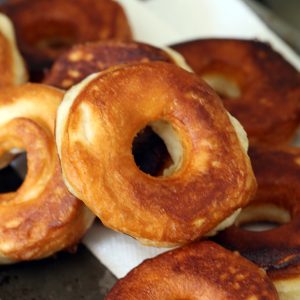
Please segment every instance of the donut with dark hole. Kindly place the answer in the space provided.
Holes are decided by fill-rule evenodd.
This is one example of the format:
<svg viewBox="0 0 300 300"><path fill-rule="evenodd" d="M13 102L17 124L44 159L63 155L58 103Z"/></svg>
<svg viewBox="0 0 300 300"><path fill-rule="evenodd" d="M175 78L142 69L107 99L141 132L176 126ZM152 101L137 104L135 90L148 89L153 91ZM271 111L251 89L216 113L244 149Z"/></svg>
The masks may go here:
<svg viewBox="0 0 300 300"><path fill-rule="evenodd" d="M273 281L283 299L300 299L300 188L300 149L287 147L278 147L275 149L250 149L250 155L258 185L257 194L248 207L243 210L236 220L235 225L220 233L216 238L217 241L229 249L238 251L244 256L267 270L268 275ZM271 222L279 225L274 228L262 231L251 231L241 227L243 226L263 221Z"/></svg>
<svg viewBox="0 0 300 300"><path fill-rule="evenodd" d="M182 54L191 68L202 78L216 90L222 98L225 106L231 114L239 120L248 134L250 144L271 145L285 144L289 142L295 133L300 121L300 73L278 53L273 50L270 45L256 40L214 39L201 39L170 46L175 50Z"/></svg>
<svg viewBox="0 0 300 300"><path fill-rule="evenodd" d="M54 138L54 126L57 108L63 98L63 93L57 89L43 85L33 84L27 84L14 87L8 87L0 89L0 169L5 168L20 153L27 152L27 174L21 185L15 190L4 190L4 193L0 193L0 263L11 263L20 261L41 259L61 250L76 245L94 220L94 215L75 197L68 191L64 183Z"/></svg>
<svg viewBox="0 0 300 300"><path fill-rule="evenodd" d="M58 111L56 127L56 140L66 184L72 193L81 199L94 211L104 224L113 229L129 234L144 243L160 246L183 244L194 240L223 225L231 224L240 208L246 205L255 192L256 184L247 153L247 140L244 132L238 122L228 115L216 93L195 75L172 64L161 61L118 66L90 76L67 92ZM132 150L135 137L148 126L164 141L172 162L157 176L146 174L136 165Z"/></svg>

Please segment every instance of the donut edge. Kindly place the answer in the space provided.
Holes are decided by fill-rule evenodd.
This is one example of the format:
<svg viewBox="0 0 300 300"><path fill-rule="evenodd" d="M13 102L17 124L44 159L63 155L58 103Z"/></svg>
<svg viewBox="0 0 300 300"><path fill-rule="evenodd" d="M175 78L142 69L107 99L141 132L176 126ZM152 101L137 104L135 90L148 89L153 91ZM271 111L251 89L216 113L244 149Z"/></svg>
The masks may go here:
<svg viewBox="0 0 300 300"><path fill-rule="evenodd" d="M7 40L9 42L12 53L13 66L14 80L13 84L19 85L28 81L28 75L26 67L25 62L20 53L17 46L14 27L12 21L4 14L0 13L0 30Z"/></svg>
<svg viewBox="0 0 300 300"><path fill-rule="evenodd" d="M78 218L72 220L76 223L80 222L81 225L80 229L82 233L79 238L76 239L75 244L60 244L59 247L49 247L48 251L41 252L36 256L31 256L26 253L21 258L13 257L13 255L6 254L4 250L0 251L0 268L2 264L3 265L12 264L23 261L36 260L42 259L50 256L56 253L77 245L82 239L84 234L91 226L95 220L95 216L88 207L83 204L78 212ZM37 83L26 83L15 87L10 86L5 89L13 90L17 90L17 88L20 92L23 88L26 92L26 89L33 91L37 94L40 94L41 91L46 90L60 92L63 96L63 91L51 86L46 85ZM33 118L34 114L32 116L30 108L27 114L26 110L17 111L16 115L9 113L4 121L0 122L0 127L13 120L17 118L22 118L22 113L24 118ZM55 121L53 117L53 127L54 128L48 132L52 132L52 138L55 146L55 141L54 130ZM13 148L12 155L14 157L16 153L20 153L17 148ZM20 100L20 104L24 105L24 100L27 97L23 96L21 97L25 98ZM10 107L16 105L14 101L13 103L8 103L7 106ZM59 157L56 150L56 160L59 160ZM36 123L43 127L40 123L35 120ZM58 109L58 102L56 106ZM50 102L49 98L47 101ZM78 198L77 200L81 202Z"/></svg>
<svg viewBox="0 0 300 300"><path fill-rule="evenodd" d="M62 162L62 148L63 133L65 132L69 114L74 102L83 89L94 79L98 76L99 73L94 73L85 78L84 80L70 88L65 94L61 103L58 108L57 113L56 120L55 133L55 137L57 148L59 158ZM66 185L69 191L75 196L80 199L81 199L80 195L73 188L69 183L67 179L64 171L63 164L61 163L62 174Z"/></svg>

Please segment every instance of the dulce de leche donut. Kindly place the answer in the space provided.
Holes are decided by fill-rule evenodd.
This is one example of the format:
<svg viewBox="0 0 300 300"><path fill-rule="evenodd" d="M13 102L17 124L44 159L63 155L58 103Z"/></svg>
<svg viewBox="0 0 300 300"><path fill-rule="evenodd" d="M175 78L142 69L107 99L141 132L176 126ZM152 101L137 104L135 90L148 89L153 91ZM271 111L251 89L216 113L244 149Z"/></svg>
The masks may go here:
<svg viewBox="0 0 300 300"><path fill-rule="evenodd" d="M228 111L241 122L247 133L251 143L270 145L283 144L289 142L294 134L300 122L300 77L299 72L267 44L259 41L251 40L217 39L202 39L183 43L171 46L177 51L183 55L188 63L194 71L222 95L224 104Z"/></svg>
<svg viewBox="0 0 300 300"><path fill-rule="evenodd" d="M125 14L122 8L117 2L110 0L78 0L74 1L64 0L11 0L1 5L0 9L11 18L15 26L19 47L27 62L32 73L40 72L50 67L54 60L65 50L74 44L89 41L94 41L106 39L131 39L131 31Z"/></svg>
<svg viewBox="0 0 300 300"><path fill-rule="evenodd" d="M23 83L27 80L27 71L23 60L16 45L14 29L12 24L10 20L5 15L0 13L0 68L1 72L0 81L0 86L15 85Z"/></svg>
<svg viewBox="0 0 300 300"><path fill-rule="evenodd" d="M246 230L235 226L229 228L220 234L217 239L220 243L233 250L238 250L241 254L267 270L268 275L273 281L278 289L281 299L300 299L300 184L300 149L294 148L283 147L275 149L251 149L250 155L258 184L258 189L256 197L251 201L250 206L244 209L237 220L237 225L259 221L268 221L275 222L282 225L271 230L255 232Z"/></svg>
<svg viewBox="0 0 300 300"><path fill-rule="evenodd" d="M17 153L26 151L28 171L23 184L15 192L0 194L0 263L14 262L24 260L40 259L60 250L73 245L78 242L91 223L94 217L83 204L83 203L70 194L65 186L63 181L54 139L54 124L57 108L61 101L63 93L56 89L41 85L33 84L28 84L15 87L0 89L0 168L5 167Z"/></svg>
<svg viewBox="0 0 300 300"><path fill-rule="evenodd" d="M278 296L274 287L264 271L242 257L223 248L212 242L205 241L191 244L187 246L162 254L154 258L145 261L129 273L122 279L118 281L106 297L105 300L134 300L187 299L207 300L209 299L220 300L277 300Z"/></svg>
<svg viewBox="0 0 300 300"><path fill-rule="evenodd" d="M58 111L56 131L57 144L66 184L72 193L84 201L87 205L101 220L107 226L130 235L145 243L160 246L186 243L203 235L216 227L221 222L247 203L255 190L256 184L248 157L242 143L246 138L242 129L236 120L232 123L220 100L212 89L194 75L172 64L161 62L150 62L115 67L91 76L67 92ZM132 144L136 135L147 125L151 126L156 133L164 140L174 164L164 171L164 176L155 177L142 172L135 163L132 153Z"/></svg>

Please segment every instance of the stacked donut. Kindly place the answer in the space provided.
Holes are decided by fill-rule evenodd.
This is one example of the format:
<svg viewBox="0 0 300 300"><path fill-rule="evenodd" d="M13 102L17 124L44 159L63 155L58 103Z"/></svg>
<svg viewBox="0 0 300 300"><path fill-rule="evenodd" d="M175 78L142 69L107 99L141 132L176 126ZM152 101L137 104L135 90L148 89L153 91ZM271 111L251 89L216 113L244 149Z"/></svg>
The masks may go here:
<svg viewBox="0 0 300 300"><path fill-rule="evenodd" d="M298 221L300 169L300 150L290 145L297 144L296 132L300 122L300 77L298 71L286 61L268 45L258 41L215 39L205 39L186 42L171 46L181 53L195 72L216 90L221 97L225 106L243 125L249 137L250 143L250 157L258 185L256 195L235 221L234 225L217 235L214 240L233 251L238 251L244 256L266 270L276 287L281 299L300 299L300 248L298 244ZM269 228L265 231L250 231L242 227L258 222L275 222L279 227Z"/></svg>
<svg viewBox="0 0 300 300"><path fill-rule="evenodd" d="M10 0L1 5L0 11L10 17L15 27L19 47L28 65L31 77L31 80L41 81L46 71L53 63L55 59L72 45L78 43L108 39L113 39L130 40L132 36L130 28L125 14L121 6L116 2L111 0L107 1L103 0L78 0L74 1L60 0Z"/></svg>
<svg viewBox="0 0 300 300"><path fill-rule="evenodd" d="M0 67L1 71L0 90L0 168L5 169L4 176L12 176L11 169L6 167L16 158L21 159L19 154L26 153L27 161L21 161L27 171L26 177L21 185L14 190L6 189L10 184L1 180L0 209L1 220L0 225L0 263L7 263L44 258L63 249L73 248L80 240L95 219L94 214L77 198L69 192L64 182L54 136L54 129L57 110L64 96L63 92L53 87L41 84L24 83L28 80L26 64L29 68L31 79L50 65L69 43L98 40L111 38L122 39L129 39L131 34L126 17L120 5L112 1L77 1L73 3L69 1L33 1L11 0L1 6L0 23ZM92 10L82 9L94 6ZM20 53L24 54L25 63ZM80 27L78 22L81 18Z"/></svg>
<svg viewBox="0 0 300 300"><path fill-rule="evenodd" d="M5 167L22 152L27 152L27 176L17 191L0 194L0 260L4 263L43 258L77 243L92 223L95 214L108 228L130 235L145 245L178 247L143 263L118 282L106 299L279 299L291 299L298 292L297 281L299 276L298 209L299 151L286 145L295 133L300 120L300 82L298 72L266 44L256 41L222 40L201 40L171 46L186 58L188 66L182 56L170 49L161 49L133 41L126 17L120 5L108 0L53 1L47 0L12 0L1 6L1 10L11 18L15 26L18 45L30 69L31 79L39 77L43 84L20 84L26 80L24 64L17 50L11 24L3 26L0 17L0 61L6 74L0 86L0 168ZM257 234L244 232L235 226L254 220L288 221L292 221L276 231ZM220 231L214 240L242 254L231 252L213 242L202 240ZM248 134L250 142L250 155L254 168L254 174L248 154ZM1 30L9 27L10 36Z"/></svg>
<svg viewBox="0 0 300 300"><path fill-rule="evenodd" d="M218 92L221 97L226 108L241 122L247 133L251 144L263 146L275 146L289 143L295 134L300 121L300 109L299 102L300 88L299 84L300 76L297 70L292 66L279 54L274 51L268 44L253 40L203 39L173 45L172 48L181 53L195 72Z"/></svg>
<svg viewBox="0 0 300 300"><path fill-rule="evenodd" d="M57 108L61 101L63 94L59 90L46 86L34 84L25 84L21 86L2 88L0 92L0 113L1 117L0 128L0 166L6 166L18 153L26 151L27 155L27 176L19 189L14 192L0 194L1 203L0 208L1 221L0 226L0 259L1 263L42 258L65 248L75 245L91 224L94 217L80 201L70 194L64 184L54 140L54 124Z"/></svg>

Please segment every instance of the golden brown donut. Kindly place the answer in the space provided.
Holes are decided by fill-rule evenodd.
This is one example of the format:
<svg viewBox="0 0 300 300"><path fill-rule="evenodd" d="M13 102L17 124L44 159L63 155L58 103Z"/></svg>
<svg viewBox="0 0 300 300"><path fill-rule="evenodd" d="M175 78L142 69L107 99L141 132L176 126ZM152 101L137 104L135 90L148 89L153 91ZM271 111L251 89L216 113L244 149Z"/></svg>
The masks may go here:
<svg viewBox="0 0 300 300"><path fill-rule="evenodd" d="M50 85L63 89L67 89L79 82L89 75L103 70L115 65L126 63L138 62L159 61L174 62L168 53L158 48L146 44L135 42L111 41L103 41L76 45L68 51L64 53L57 59L49 72L45 75L44 83Z"/></svg>
<svg viewBox="0 0 300 300"><path fill-rule="evenodd" d="M16 262L26 260L40 259L60 250L73 245L78 242L93 220L93 216L82 202L69 193L63 181L54 139L54 124L57 108L62 99L63 93L53 88L42 85L32 84L28 84L15 87L0 89L0 168L6 166L17 153L26 151L28 170L26 178L20 188L14 192L0 194L0 263Z"/></svg>
<svg viewBox="0 0 300 300"><path fill-rule="evenodd" d="M268 44L254 40L212 39L202 39L183 43L171 46L177 51L183 55L191 68L222 95L224 104L228 111L240 121L247 133L251 144L277 145L289 142L298 127L300 120L300 77L298 71L292 66L279 54L274 51Z"/></svg>
<svg viewBox="0 0 300 300"><path fill-rule="evenodd" d="M94 41L106 39L131 39L131 31L125 14L122 8L117 2L110 0L78 0L74 1L64 0L16 0L5 3L0 6L1 11L8 15L12 20L15 26L19 46L29 66L31 73L40 77L42 72L47 68L49 68L55 59L65 50L74 44L89 41Z"/></svg>
<svg viewBox="0 0 300 300"><path fill-rule="evenodd" d="M300 183L300 149L285 147L274 149L251 149L250 155L258 184L258 189L256 197L251 201L251 205L243 210L237 220L237 224L221 233L217 240L227 247L234 250L238 250L241 254L267 270L269 276L274 282L282 299L300 299ZM257 221L269 221L284 225L278 227L267 231L258 232L245 230L237 226L241 224L256 222Z"/></svg>
<svg viewBox="0 0 300 300"><path fill-rule="evenodd" d="M128 234L147 244L162 246L186 243L206 234L241 207L245 206L255 191L256 184L248 157L242 144L246 138L242 129L236 120L230 118L219 99L212 89L194 75L172 64L161 62L151 62L115 67L89 77L68 91L58 111L56 127L56 139L65 181L70 191L84 202L108 227ZM174 164L164 171L164 176L156 177L143 173L135 164L131 149L134 138L146 125L150 125L158 135L163 138Z"/></svg>
<svg viewBox="0 0 300 300"><path fill-rule="evenodd" d="M12 24L10 20L4 15L0 13L0 70L1 74L0 79L0 86L13 85L24 83L27 79L27 73L25 65L23 60L18 50L16 45L14 29Z"/></svg>
<svg viewBox="0 0 300 300"><path fill-rule="evenodd" d="M212 242L206 241L191 244L187 246L162 254L154 258L145 261L129 273L122 279L118 281L106 297L105 300L151 300L173 299L218 300L271 300L279 299L276 290L266 275L265 272L237 254L229 251Z"/></svg>

